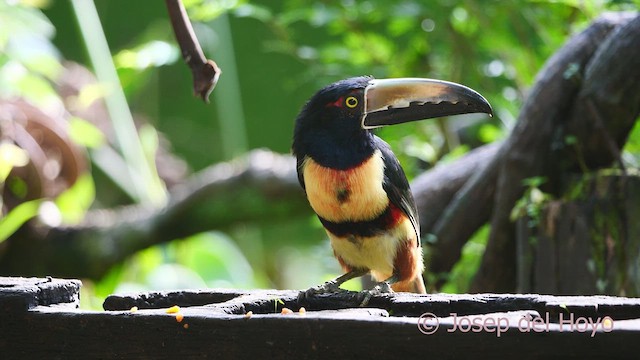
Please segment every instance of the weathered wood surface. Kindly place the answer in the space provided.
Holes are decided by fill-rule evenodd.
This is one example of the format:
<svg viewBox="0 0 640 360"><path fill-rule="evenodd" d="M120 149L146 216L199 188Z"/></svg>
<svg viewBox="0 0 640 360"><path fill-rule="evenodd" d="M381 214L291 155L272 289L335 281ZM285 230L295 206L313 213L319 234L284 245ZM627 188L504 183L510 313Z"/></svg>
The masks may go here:
<svg viewBox="0 0 640 360"><path fill-rule="evenodd" d="M374 296L367 308L353 307L356 296L351 292L313 297L306 301L298 302L298 290L215 290L157 292L109 297L105 302L106 311L88 311L75 309L79 289L79 282L73 280L0 278L0 354L6 359L145 358L151 359L170 358L343 358L404 357L457 358L464 357L511 358L572 357L584 359L595 358L633 358L640 350L640 299L602 296L585 297L505 294L450 295L442 294L424 295L402 294ZM33 299L33 294L67 290L60 307L53 301L26 301L27 307L4 306L25 288L24 299ZM178 304L181 318L167 313L166 308ZM284 305L295 312L287 315L280 314ZM434 328L436 320L428 320L429 312L436 316L440 327ZM297 311L304 305L308 312L301 314ZM595 333L589 320L597 324ZM531 317L539 319L535 325Z"/></svg>
<svg viewBox="0 0 640 360"><path fill-rule="evenodd" d="M77 280L68 280L54 279L50 277L44 278L30 278L0 277L0 312L6 313L15 311L19 312L28 310L37 306L49 306L54 305L75 308L79 308L79 295L81 282Z"/></svg>
<svg viewBox="0 0 640 360"><path fill-rule="evenodd" d="M571 195L579 192L573 190L561 198L552 200L545 204L536 222L531 222L531 218L525 217L517 221L519 230L517 239L519 262L518 273L519 291L561 294L578 294L601 293L613 295L640 296L640 224L636 219L640 218L640 177L636 174L594 174L578 177L573 186L579 190L580 196Z"/></svg>
<svg viewBox="0 0 640 360"><path fill-rule="evenodd" d="M608 316L614 319L640 319L640 299L605 296L557 296L530 294L433 294L421 295L405 293L374 295L367 307L381 309L397 317L418 317L426 312L441 317L446 317L453 313L463 316L528 310L549 315L551 321L557 321L559 314L572 314L576 317L603 317ZM358 308L360 301L358 293L345 291L340 293L318 295L301 301L298 300L299 290L253 290L249 291L212 289L195 291L155 292L130 295L112 295L105 300L104 306L107 311L126 311L135 306L141 309L152 309L165 308L175 305L183 307L196 306L205 306L213 312L231 315L243 315L250 311L256 314L279 313L283 307L297 311L301 306L310 311L320 311Z"/></svg>

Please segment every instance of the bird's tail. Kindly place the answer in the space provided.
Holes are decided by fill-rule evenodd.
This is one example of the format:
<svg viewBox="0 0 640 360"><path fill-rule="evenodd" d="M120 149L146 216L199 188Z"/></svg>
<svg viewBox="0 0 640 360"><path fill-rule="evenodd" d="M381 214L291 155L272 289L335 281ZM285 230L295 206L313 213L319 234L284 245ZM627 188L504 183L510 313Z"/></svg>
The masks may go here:
<svg viewBox="0 0 640 360"><path fill-rule="evenodd" d="M421 294L426 294L426 289L424 281L421 274L419 274L410 280L402 281L396 283L391 286L395 292L409 292Z"/></svg>

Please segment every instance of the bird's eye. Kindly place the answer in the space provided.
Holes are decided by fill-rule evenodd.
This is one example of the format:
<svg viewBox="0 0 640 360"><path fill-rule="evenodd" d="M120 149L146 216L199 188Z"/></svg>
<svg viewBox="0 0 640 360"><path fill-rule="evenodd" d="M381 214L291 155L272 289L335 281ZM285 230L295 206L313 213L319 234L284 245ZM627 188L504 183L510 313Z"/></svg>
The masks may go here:
<svg viewBox="0 0 640 360"><path fill-rule="evenodd" d="M347 107L351 108L355 108L358 104L358 100L356 97L350 96L346 98L345 103Z"/></svg>

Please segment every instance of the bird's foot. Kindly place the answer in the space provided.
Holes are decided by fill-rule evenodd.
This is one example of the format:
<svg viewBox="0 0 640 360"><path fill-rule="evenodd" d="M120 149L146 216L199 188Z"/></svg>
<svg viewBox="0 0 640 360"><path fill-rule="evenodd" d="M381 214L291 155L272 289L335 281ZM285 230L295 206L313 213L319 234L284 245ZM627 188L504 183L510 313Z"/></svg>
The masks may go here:
<svg viewBox="0 0 640 360"><path fill-rule="evenodd" d="M364 290L359 293L359 297L362 297L362 301L360 303L360 307L367 306L371 298L375 295L379 295L387 293L392 293L394 292L391 287L389 283L385 281L379 283L370 290Z"/></svg>
<svg viewBox="0 0 640 360"><path fill-rule="evenodd" d="M310 288L305 291L300 291L298 297L298 301L303 301L313 296L321 294L333 293L346 292L347 290L342 289L339 287L340 285L336 280L332 280L324 283L320 285Z"/></svg>

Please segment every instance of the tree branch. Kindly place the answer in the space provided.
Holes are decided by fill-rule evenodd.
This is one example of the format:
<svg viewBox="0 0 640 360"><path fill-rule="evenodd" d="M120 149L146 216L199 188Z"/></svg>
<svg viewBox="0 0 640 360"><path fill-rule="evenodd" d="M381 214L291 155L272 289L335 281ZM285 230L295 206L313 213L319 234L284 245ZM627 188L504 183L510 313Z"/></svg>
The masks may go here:
<svg viewBox="0 0 640 360"><path fill-rule="evenodd" d="M200 45L194 32L190 21L181 0L165 0L175 35L181 49L182 55L185 61L191 70L193 78L193 86L194 94L200 97L204 101L208 103L208 98L215 86L221 73L220 69L214 61L206 59Z"/></svg>
<svg viewBox="0 0 640 360"><path fill-rule="evenodd" d="M424 241L428 248L425 254L428 271L437 275L435 288L439 288L446 279L438 274L449 272L460 256L462 248L471 235L481 226L488 221L491 211L497 168L494 159L500 148L501 143L493 143L477 148L450 164L440 165L416 178L411 185L416 199Z"/></svg>
<svg viewBox="0 0 640 360"><path fill-rule="evenodd" d="M443 212L458 197L459 190L464 187L473 176L484 168L495 155L501 144L497 142L481 146L471 151L452 163L440 164L416 177L410 185L413 192L420 217L420 224L423 235L433 234L437 233L437 224L444 217Z"/></svg>
<svg viewBox="0 0 640 360"><path fill-rule="evenodd" d="M568 121L566 133L576 136L580 151L571 151L571 168L575 169L576 157L581 155L586 165L591 169L607 166L620 158L620 150L624 145L640 111L640 66L640 53L640 16L637 16L625 25L618 26L598 48L592 59L586 67L583 84L572 110L572 114Z"/></svg>
<svg viewBox="0 0 640 360"><path fill-rule="evenodd" d="M496 198L491 219L491 233L482 261L471 288L471 292L486 291L510 292L516 289L516 254L514 237L515 227L510 218L510 213L515 203L522 195L524 191L523 180L535 176L546 176L552 179L556 178L554 170L563 159L551 150L564 145L565 138L562 131L575 106L581 106L588 109L583 103L579 104L579 93L581 84L576 74L583 74L584 70L598 48L612 31L616 27L629 21L629 15L617 14L602 17L596 21L587 29L574 37L549 60L540 72L519 116L516 127L503 147L501 154ZM628 78L637 78L629 74L637 69L621 69L617 63L609 64ZM633 99L638 94L625 96ZM579 126L585 126L581 117ZM613 75L602 73L605 77ZM588 84L582 88L589 88Z"/></svg>
<svg viewBox="0 0 640 360"><path fill-rule="evenodd" d="M296 217L312 215L312 211L298 183L294 160L291 156L275 154L264 150L254 150L245 157L229 163L218 164L192 176L187 183L173 188L170 195L170 202L163 210L154 212L135 206L106 210L96 210L88 214L84 223L78 226L62 228L51 228L43 225L26 227L6 242L7 248L0 252L0 274L26 274L33 275L54 274L58 276L98 279L112 266L137 251L152 245L210 230L227 228L241 222L252 221L265 222L288 221ZM475 150L453 163L441 165L417 178L413 185L418 208L422 211L421 221L425 224L433 224L453 196L472 174L487 161L498 145L487 145L481 149Z"/></svg>
<svg viewBox="0 0 640 360"><path fill-rule="evenodd" d="M82 225L64 228L60 227L32 226L24 227L5 243L7 247L0 254L0 274L28 274L33 275L54 274L58 276L99 279L109 268L137 251L155 244L166 242L209 230L226 228L238 222L255 221L273 222L290 220L292 216L307 216L312 213L297 179L294 160L290 156L280 155L262 150L255 150L243 158L229 163L221 163L193 176L189 182L172 190L169 203L163 210L151 212L147 209L133 206L112 210L98 210L88 214L86 222Z"/></svg>

